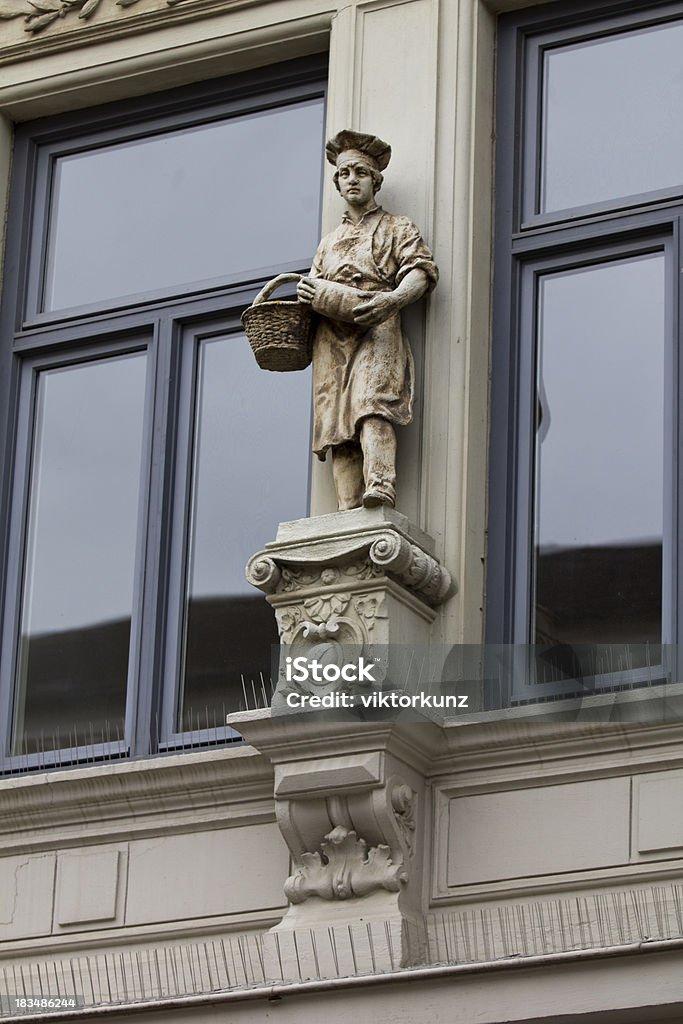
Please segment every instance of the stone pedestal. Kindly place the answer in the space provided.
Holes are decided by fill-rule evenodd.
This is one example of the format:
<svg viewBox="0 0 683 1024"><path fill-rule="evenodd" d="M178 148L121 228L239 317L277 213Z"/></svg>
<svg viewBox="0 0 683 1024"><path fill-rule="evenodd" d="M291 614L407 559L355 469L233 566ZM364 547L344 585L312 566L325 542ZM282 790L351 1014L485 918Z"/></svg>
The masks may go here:
<svg viewBox="0 0 683 1024"><path fill-rule="evenodd" d="M292 874L282 883L291 909L265 939L266 969L272 978L332 977L352 973L390 970L422 959L423 818L426 765L442 739L439 726L418 715L403 723L348 712L292 711L287 695L314 696L400 689L407 669L400 652L428 647L436 607L455 589L450 576L434 557L432 540L392 509L384 508L360 509L280 525L276 540L250 560L246 578L265 593L276 615L282 645L278 679L272 710L231 714L228 722L273 763L275 775L275 802L278 824L292 856ZM373 667L373 680L295 680L287 676L285 660L296 653L331 668L362 659Z"/></svg>
<svg viewBox="0 0 683 1024"><path fill-rule="evenodd" d="M297 681L287 677L285 659L300 655L333 666L360 659L375 666L372 673L375 687L401 689L408 672L415 676L420 670L405 659L416 658L415 650L427 648L436 607L456 589L449 573L434 557L432 540L397 511L384 506L371 510L359 509L281 524L276 539L249 561L246 572L248 581L263 591L274 610L283 647L273 708L282 711L288 692L321 695L336 691L368 691L361 680L356 688L343 681Z"/></svg>

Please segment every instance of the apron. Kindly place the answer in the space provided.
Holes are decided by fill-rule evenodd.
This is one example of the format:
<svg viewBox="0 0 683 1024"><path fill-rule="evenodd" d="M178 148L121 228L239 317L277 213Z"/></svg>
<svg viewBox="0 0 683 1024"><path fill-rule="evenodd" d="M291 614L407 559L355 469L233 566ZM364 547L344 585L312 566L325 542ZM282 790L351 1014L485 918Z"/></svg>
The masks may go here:
<svg viewBox="0 0 683 1024"><path fill-rule="evenodd" d="M350 310L362 296L359 292L393 291L394 282L383 273L373 258L372 243L374 233L356 231L336 239L326 252L321 272L321 279L351 288L347 302L339 298L340 289L326 297L322 288L322 301L317 307L322 314L319 318L313 349L314 452L323 460L329 447L358 440L362 420L369 416L379 416L394 424L405 425L411 421L414 392L414 364L409 345L402 331L399 311L383 322L369 328L325 316L324 312L350 317Z"/></svg>

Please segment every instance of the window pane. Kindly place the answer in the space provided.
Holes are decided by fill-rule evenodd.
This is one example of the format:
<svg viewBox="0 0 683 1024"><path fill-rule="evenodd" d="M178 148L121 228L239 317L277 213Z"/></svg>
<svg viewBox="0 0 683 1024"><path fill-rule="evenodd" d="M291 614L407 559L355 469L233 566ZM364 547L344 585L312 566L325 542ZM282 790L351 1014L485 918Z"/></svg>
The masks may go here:
<svg viewBox="0 0 683 1024"><path fill-rule="evenodd" d="M93 743L123 736L140 484L146 357L140 353L41 372L37 383L27 541L21 619L17 704L15 708L14 753Z"/></svg>
<svg viewBox="0 0 683 1024"><path fill-rule="evenodd" d="M250 707L254 705L252 682L261 692L261 672L268 688L270 675L270 645L278 642L273 609L245 580L246 560L274 536L279 522L306 516L310 449L311 393L310 372L271 373L259 370L245 336L239 334L200 343L195 425L190 556L186 605L184 680L180 725L183 730L223 724L225 711L244 709L242 679L248 690Z"/></svg>
<svg viewBox="0 0 683 1024"><path fill-rule="evenodd" d="M683 79L680 56L683 51L683 23L672 23L654 28L623 33L599 40L546 50L544 60L541 213L594 203L682 185L683 181L683 133L680 126L683 101Z"/></svg>
<svg viewBox="0 0 683 1024"><path fill-rule="evenodd" d="M240 274L245 277L265 267L290 262L307 263L319 240L320 164L324 112L322 98L311 101L160 134L58 158L54 170L44 302L45 310L55 310Z"/></svg>
<svg viewBox="0 0 683 1024"><path fill-rule="evenodd" d="M535 621L532 633L537 643L661 643L661 621L663 506L664 256L657 254L542 276L540 283L536 473L535 575Z"/></svg>

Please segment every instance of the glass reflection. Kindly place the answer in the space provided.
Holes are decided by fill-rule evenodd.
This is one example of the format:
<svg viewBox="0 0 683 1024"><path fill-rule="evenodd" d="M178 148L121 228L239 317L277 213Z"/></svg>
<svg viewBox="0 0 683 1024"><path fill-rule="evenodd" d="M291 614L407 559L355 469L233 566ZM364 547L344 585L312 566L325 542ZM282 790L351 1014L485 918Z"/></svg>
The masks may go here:
<svg viewBox="0 0 683 1024"><path fill-rule="evenodd" d="M93 744L123 736L140 486L146 357L142 352L39 373L37 384L27 538L21 617L17 701L15 708L13 754Z"/></svg>
<svg viewBox="0 0 683 1024"><path fill-rule="evenodd" d="M662 604L664 321L664 256L658 254L542 276L540 284L536 458L536 496L533 637L536 643L550 646L567 644L660 643Z"/></svg>
<svg viewBox="0 0 683 1024"><path fill-rule="evenodd" d="M282 374L260 371L246 339L242 334L202 341L200 345L195 418L191 519L191 537L185 617L185 641L180 730L212 728L223 723L226 712L245 708L244 685L247 689L249 706L254 707L252 684L260 695L262 677L270 695L270 645L279 642L272 609L244 578L245 562L275 533L279 522L306 516L310 442L311 371Z"/></svg>
<svg viewBox="0 0 683 1024"><path fill-rule="evenodd" d="M683 79L680 56L683 49L683 22L674 22L662 26L617 34L602 39L549 49L544 54L543 85L543 121L540 213L545 213L683 185L683 133L680 129L680 112L683 101Z"/></svg>
<svg viewBox="0 0 683 1024"><path fill-rule="evenodd" d="M98 148L56 159L54 171L43 309L55 310L250 272L285 262L308 263L318 241L320 189L320 160L324 112L322 98L293 105Z"/></svg>

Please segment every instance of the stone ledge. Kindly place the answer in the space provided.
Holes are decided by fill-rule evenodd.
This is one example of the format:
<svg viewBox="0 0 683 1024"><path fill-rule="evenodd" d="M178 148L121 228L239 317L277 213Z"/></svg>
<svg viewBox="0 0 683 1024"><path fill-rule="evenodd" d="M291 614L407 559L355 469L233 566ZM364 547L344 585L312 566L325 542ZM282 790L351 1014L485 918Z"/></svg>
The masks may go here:
<svg viewBox="0 0 683 1024"><path fill-rule="evenodd" d="M0 779L0 828L5 852L45 846L52 848L83 837L85 832L102 840L104 835L118 837L130 826L137 834L145 830L164 830L164 818L169 817L176 828L182 828L187 816L188 827L207 827L218 818L227 818L236 824L248 821L272 820L273 770L267 760L250 746L239 746L69 769L61 769Z"/></svg>
<svg viewBox="0 0 683 1024"><path fill-rule="evenodd" d="M533 714L539 707L484 713L456 719L444 719L439 724L442 731L442 744L434 753L431 775L443 774L454 766L462 768L466 761L468 768L516 765L532 761L536 764L570 758L584 758L591 755L602 757L624 754L623 764L627 768L639 767L653 758L661 763L662 747L669 748L673 760L683 760L683 722L665 723L640 722L580 721L567 720L561 712Z"/></svg>
<svg viewBox="0 0 683 1024"><path fill-rule="evenodd" d="M372 509L360 508L280 523L275 541L266 545L266 550L288 549L293 545L306 545L327 536L342 537L351 537L365 534L369 531L387 527L394 530L410 541L417 544L430 555L434 555L434 542L430 536L420 529L405 516L394 509L385 505Z"/></svg>
<svg viewBox="0 0 683 1024"><path fill-rule="evenodd" d="M449 572L434 556L434 541L402 515L389 507L383 506L374 509L357 509L283 523L279 527L276 539L250 559L246 568L247 581L267 595L273 605L291 603L296 592L303 598L317 593L365 591L388 585L430 609L436 608L455 592L457 588Z"/></svg>
<svg viewBox="0 0 683 1024"><path fill-rule="evenodd" d="M310 711L295 715L271 715L270 708L252 711L232 713L229 717L229 724L239 732L275 765L298 758L303 768L307 760L319 757L346 756L386 749L398 759L421 771L427 768L435 751L446 751L440 726L426 719L420 723L399 724L392 722L360 722L352 716L345 720L337 713Z"/></svg>

